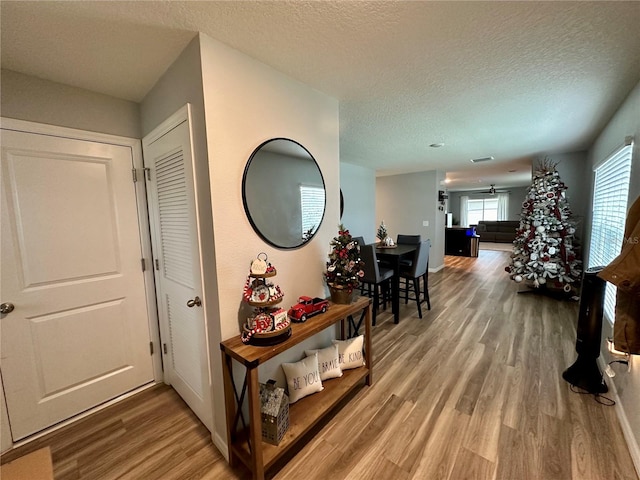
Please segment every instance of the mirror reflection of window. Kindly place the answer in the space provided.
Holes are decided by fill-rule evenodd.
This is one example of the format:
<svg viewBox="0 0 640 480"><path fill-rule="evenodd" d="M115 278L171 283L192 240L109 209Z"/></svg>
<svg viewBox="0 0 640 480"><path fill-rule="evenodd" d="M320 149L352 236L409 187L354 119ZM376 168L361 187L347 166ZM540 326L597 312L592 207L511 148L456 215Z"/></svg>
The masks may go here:
<svg viewBox="0 0 640 480"><path fill-rule="evenodd" d="M302 239L307 240L312 237L316 231L323 216L325 201L325 193L324 188L310 185L300 185L300 197L302 229Z"/></svg>
<svg viewBox="0 0 640 480"><path fill-rule="evenodd" d="M325 208L325 189L324 180L315 159L302 145L289 139L277 138L265 142L254 151L247 164L243 178L243 201L248 218L256 233L269 244L279 248L297 248L309 241L317 231L323 219ZM301 186L308 187L303 193Z"/></svg>

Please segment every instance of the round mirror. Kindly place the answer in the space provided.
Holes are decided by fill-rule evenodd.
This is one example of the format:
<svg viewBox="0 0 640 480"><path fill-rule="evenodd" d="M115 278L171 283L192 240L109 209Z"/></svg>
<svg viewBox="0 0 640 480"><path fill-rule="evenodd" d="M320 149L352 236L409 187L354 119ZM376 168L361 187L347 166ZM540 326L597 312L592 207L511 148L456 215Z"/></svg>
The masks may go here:
<svg viewBox="0 0 640 480"><path fill-rule="evenodd" d="M246 214L252 226L258 235L268 243L279 248L289 249L299 247L312 239L321 224L325 210L325 185L320 169L312 155L301 145L293 140L282 138L274 138L263 143L255 149L248 161L243 176L243 201Z"/></svg>

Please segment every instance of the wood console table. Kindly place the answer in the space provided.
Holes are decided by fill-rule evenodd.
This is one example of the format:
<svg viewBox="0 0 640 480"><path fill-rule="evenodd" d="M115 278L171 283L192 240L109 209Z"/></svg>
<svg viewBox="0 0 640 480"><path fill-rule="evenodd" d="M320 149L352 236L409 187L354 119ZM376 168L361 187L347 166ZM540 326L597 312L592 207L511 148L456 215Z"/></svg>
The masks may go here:
<svg viewBox="0 0 640 480"><path fill-rule="evenodd" d="M234 467L239 459L252 471L254 479L263 480L267 471L290 450L344 398L365 379L366 385L372 385L371 298L360 297L350 305L340 305L331 303L328 312L311 317L306 323L292 323L292 336L283 342L272 346L256 346L243 344L239 335L221 343L223 368L229 462ZM306 397L290 406L289 428L277 447L262 441L261 416L259 393L258 367L268 360L338 322L341 322L341 336L345 339L346 321L351 325L355 314L363 315L365 330L364 346L366 366L344 371L342 377L323 382L324 390ZM246 368L242 389L238 393L233 378L233 359ZM247 426L242 410L246 394L248 403L249 421Z"/></svg>

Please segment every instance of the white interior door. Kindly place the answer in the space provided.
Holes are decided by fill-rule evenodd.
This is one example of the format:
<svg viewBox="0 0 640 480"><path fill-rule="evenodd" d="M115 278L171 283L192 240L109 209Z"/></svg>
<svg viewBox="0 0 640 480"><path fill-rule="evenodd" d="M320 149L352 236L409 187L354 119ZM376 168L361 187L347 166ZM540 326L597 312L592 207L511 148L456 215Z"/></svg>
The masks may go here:
<svg viewBox="0 0 640 480"><path fill-rule="evenodd" d="M132 175L132 152L130 147L2 129L1 158L2 211L1 230L1 301L14 305L14 311L1 315L1 366L11 430L15 441L154 380L149 344L150 339L135 191Z"/></svg>
<svg viewBox="0 0 640 480"><path fill-rule="evenodd" d="M207 427L212 430L212 417L211 394L209 386L209 367L204 310L201 303L202 291L193 169L193 160L189 116L189 110L186 106L143 139L144 160L148 186L150 222L151 226L161 338L163 345L163 359L165 382L172 385L190 407Z"/></svg>

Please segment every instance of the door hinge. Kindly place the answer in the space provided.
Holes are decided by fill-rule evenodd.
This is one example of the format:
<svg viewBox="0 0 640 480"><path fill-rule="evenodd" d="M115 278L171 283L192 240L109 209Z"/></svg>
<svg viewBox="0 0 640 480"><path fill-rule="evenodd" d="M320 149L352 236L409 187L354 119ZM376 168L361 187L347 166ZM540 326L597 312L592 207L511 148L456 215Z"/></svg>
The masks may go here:
<svg viewBox="0 0 640 480"><path fill-rule="evenodd" d="M159 259L155 259L154 264L155 262L155 269L159 271L160 269Z"/></svg>
<svg viewBox="0 0 640 480"><path fill-rule="evenodd" d="M167 354L168 352L167 344L165 343L163 343L163 350L164 354Z"/></svg>
<svg viewBox="0 0 640 480"><path fill-rule="evenodd" d="M154 353L154 349L153 342L149 342L150 353L151 357Z"/></svg>
<svg viewBox="0 0 640 480"><path fill-rule="evenodd" d="M151 169L148 167L146 167L142 169L146 175L146 179L149 181L151 181Z"/></svg>
<svg viewBox="0 0 640 480"><path fill-rule="evenodd" d="M143 272L146 271L146 260L143 258L141 258L141 267Z"/></svg>
<svg viewBox="0 0 640 480"><path fill-rule="evenodd" d="M138 181L137 176L137 171L134 167L134 169L132 169L132 173L133 181L134 183Z"/></svg>

